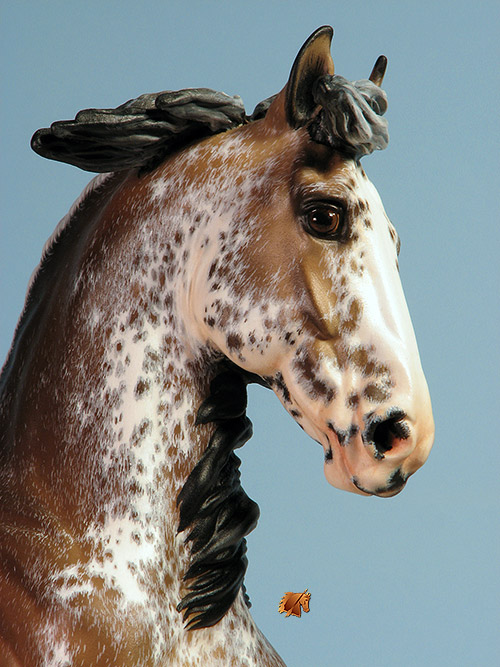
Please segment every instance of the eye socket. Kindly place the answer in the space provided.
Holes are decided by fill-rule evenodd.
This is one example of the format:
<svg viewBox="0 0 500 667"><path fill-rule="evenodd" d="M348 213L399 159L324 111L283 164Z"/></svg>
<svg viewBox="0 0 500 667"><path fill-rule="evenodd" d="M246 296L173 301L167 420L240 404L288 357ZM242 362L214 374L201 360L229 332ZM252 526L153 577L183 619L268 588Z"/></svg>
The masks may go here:
<svg viewBox="0 0 500 667"><path fill-rule="evenodd" d="M337 204L329 203L316 203L309 206L304 212L303 217L306 231L314 236L322 238L332 238L338 233L341 227L344 215L344 211L343 207Z"/></svg>

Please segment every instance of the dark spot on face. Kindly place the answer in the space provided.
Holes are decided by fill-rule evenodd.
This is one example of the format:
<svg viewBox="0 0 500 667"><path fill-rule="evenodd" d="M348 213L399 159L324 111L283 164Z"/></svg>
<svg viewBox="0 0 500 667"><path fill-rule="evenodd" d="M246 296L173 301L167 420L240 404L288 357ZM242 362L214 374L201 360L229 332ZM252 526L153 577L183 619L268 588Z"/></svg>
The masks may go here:
<svg viewBox="0 0 500 667"><path fill-rule="evenodd" d="M314 380L312 384L313 392L324 399L322 400L326 403L330 403L334 399L336 392L334 389L324 382L319 380Z"/></svg>
<svg viewBox="0 0 500 667"><path fill-rule="evenodd" d="M325 452L324 461L325 459L325 463L328 463L332 461L333 459L333 453L331 447Z"/></svg>
<svg viewBox="0 0 500 667"><path fill-rule="evenodd" d="M364 220L364 224L366 228L371 229L372 227L372 223L370 219L369 218L365 218Z"/></svg>
<svg viewBox="0 0 500 667"><path fill-rule="evenodd" d="M231 307L227 304L221 305L220 300L218 303L217 309L219 324L221 328L225 328L232 318L232 312Z"/></svg>
<svg viewBox="0 0 500 667"><path fill-rule="evenodd" d="M210 279L212 278L217 268L217 261L214 261L211 265L209 270L208 277Z"/></svg>
<svg viewBox="0 0 500 667"><path fill-rule="evenodd" d="M342 320L341 325L341 330L347 333L351 333L358 327L359 321L361 317L362 311L362 305L360 301L356 299L353 299L350 304L348 314L346 318Z"/></svg>
<svg viewBox="0 0 500 667"><path fill-rule="evenodd" d="M176 231L174 237L174 241L177 246L181 245L183 241L183 233L179 231Z"/></svg>
<svg viewBox="0 0 500 667"><path fill-rule="evenodd" d="M301 376L301 378L307 381L313 381L315 378L314 364L310 356L306 353L300 353L295 360L294 364L296 368L299 372Z"/></svg>
<svg viewBox="0 0 500 667"><path fill-rule="evenodd" d="M227 346L229 350L238 350L243 346L243 342L239 334L236 334L232 333L227 335L226 340Z"/></svg>
<svg viewBox="0 0 500 667"><path fill-rule="evenodd" d="M331 402L335 396L336 392L335 388L325 382L319 378L317 373L316 364L312 359L307 352L303 352L295 357L294 366L299 375L299 382L303 383L306 390L312 399L322 398L325 403Z"/></svg>
<svg viewBox="0 0 500 667"><path fill-rule="evenodd" d="M280 371L276 375L274 385L277 390L281 392L284 400L287 404L291 400L289 391L282 375Z"/></svg>
<svg viewBox="0 0 500 667"><path fill-rule="evenodd" d="M204 318L205 323L210 327L214 327L215 323L215 319L213 317L209 316Z"/></svg>
<svg viewBox="0 0 500 667"><path fill-rule="evenodd" d="M140 378L135 387L134 392L136 398L140 398L146 393L147 393L150 388L150 384L149 380L141 378Z"/></svg>
<svg viewBox="0 0 500 667"><path fill-rule="evenodd" d="M352 209L352 214L354 218L356 218L360 216L361 210L359 203L360 202L357 202L353 204Z"/></svg>
<svg viewBox="0 0 500 667"><path fill-rule="evenodd" d="M385 388L374 384L370 384L363 390L363 397L372 402L383 402L388 400L390 396L390 392Z"/></svg>
<svg viewBox="0 0 500 667"><path fill-rule="evenodd" d="M298 410L292 409L290 411L290 415L296 419L300 419L302 416L302 415Z"/></svg>

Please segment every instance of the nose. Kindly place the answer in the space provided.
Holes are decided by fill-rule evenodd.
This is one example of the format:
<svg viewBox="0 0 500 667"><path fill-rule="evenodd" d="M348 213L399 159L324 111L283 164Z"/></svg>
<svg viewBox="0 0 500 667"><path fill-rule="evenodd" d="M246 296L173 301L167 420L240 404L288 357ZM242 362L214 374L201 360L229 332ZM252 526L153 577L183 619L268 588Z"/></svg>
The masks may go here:
<svg viewBox="0 0 500 667"><path fill-rule="evenodd" d="M395 495L403 489L408 478L421 466L427 455L428 447L424 442L425 451L422 455L419 451L422 445L414 419L410 418L405 410L399 407L394 407L381 411L371 412L359 418L359 425L352 425L350 429L344 431L337 428L330 422L329 430L335 432L335 438L328 437L329 447L325 454L325 476L334 486L359 493L387 497Z"/></svg>
<svg viewBox="0 0 500 667"><path fill-rule="evenodd" d="M370 450L373 457L375 466L372 470L367 480L357 477L355 473L351 479L354 486L360 491L386 497L392 496L400 492L404 487L411 472L404 470L404 465L415 445L405 411L397 407L393 407L382 414L370 413L364 417L365 428L362 434L362 440L365 450Z"/></svg>
<svg viewBox="0 0 500 667"><path fill-rule="evenodd" d="M372 445L374 449L374 457L380 460L384 458L386 453L392 450L399 445L401 441L407 440L410 436L410 430L408 424L404 421L406 417L406 413L402 410L398 408L394 408L382 416L371 413L365 419L366 426L362 435L363 441L366 445Z"/></svg>

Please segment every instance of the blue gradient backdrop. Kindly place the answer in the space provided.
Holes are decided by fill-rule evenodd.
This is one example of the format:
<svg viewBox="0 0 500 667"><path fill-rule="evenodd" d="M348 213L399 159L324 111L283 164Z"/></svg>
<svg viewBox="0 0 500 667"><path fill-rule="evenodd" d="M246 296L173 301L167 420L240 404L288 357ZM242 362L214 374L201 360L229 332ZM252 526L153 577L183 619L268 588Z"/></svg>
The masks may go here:
<svg viewBox="0 0 500 667"><path fill-rule="evenodd" d="M90 178L90 174L37 157L29 148L31 133L55 120L72 118L81 108L115 106L141 93L203 85L242 96L248 109L283 87L298 49L313 30L324 23L335 26L333 53L337 72L351 79L367 77L378 54L387 54L390 63L384 85L389 97L390 148L364 159L364 167L375 184L402 239L401 273L433 400L437 430L432 457L400 496L387 500L360 497L330 488L323 477L321 448L298 429L269 391L252 389L250 415L255 424L255 437L241 450L243 487L261 506L260 524L249 538L249 567L246 581L256 621L290 666L459 666L499 664L499 428L499 239L498 122L499 2L410 2L354 0L331 2L90 1L48 2L1 2L1 131L0 352L7 353L28 281L46 239ZM278 602L285 591L311 591L311 611L300 619L277 614Z"/></svg>

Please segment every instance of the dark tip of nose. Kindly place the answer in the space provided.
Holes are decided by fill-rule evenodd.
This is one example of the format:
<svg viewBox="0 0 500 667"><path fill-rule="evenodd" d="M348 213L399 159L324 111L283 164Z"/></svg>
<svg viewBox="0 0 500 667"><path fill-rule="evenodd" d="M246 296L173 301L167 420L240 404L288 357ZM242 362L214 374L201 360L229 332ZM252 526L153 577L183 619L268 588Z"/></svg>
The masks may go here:
<svg viewBox="0 0 500 667"><path fill-rule="evenodd" d="M401 410L395 409L387 413L386 417L372 417L367 426L364 433L363 438L366 444L370 444L375 447L377 458L383 458L384 454L392 449L396 440L401 439L407 439L410 434L409 427L404 421L406 414Z"/></svg>

